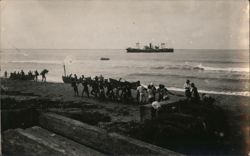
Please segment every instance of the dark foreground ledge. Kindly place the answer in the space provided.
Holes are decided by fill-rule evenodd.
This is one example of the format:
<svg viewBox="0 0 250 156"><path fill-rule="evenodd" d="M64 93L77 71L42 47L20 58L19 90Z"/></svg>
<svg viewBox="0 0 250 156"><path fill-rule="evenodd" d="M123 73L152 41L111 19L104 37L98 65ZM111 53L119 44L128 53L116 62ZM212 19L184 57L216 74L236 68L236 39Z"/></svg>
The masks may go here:
<svg viewBox="0 0 250 156"><path fill-rule="evenodd" d="M75 141L79 143L100 151L109 155L161 155L165 156L170 155L182 155L166 149L150 144L134 139L120 135L116 133L109 133L106 131L97 127L91 126L78 121L67 118L63 116L58 115L49 113L45 113L40 116L39 121L42 127L49 130L59 134Z"/></svg>
<svg viewBox="0 0 250 156"><path fill-rule="evenodd" d="M30 128L24 129L12 129L6 130L3 134L3 154L6 156L42 156L46 155L51 156L93 156L116 155L147 155L168 156L176 155L174 156L183 155L166 149L141 141L115 133L108 133L106 130L77 121L63 116L50 113L40 113L39 118L39 123L37 124L42 127L35 126Z"/></svg>
<svg viewBox="0 0 250 156"><path fill-rule="evenodd" d="M77 143L71 140L39 127L36 126L34 127L23 130L24 129L14 129L16 130L11 129L4 132L3 139L4 144L3 145L3 154L9 156L65 156L104 156L104 154L83 145Z"/></svg>

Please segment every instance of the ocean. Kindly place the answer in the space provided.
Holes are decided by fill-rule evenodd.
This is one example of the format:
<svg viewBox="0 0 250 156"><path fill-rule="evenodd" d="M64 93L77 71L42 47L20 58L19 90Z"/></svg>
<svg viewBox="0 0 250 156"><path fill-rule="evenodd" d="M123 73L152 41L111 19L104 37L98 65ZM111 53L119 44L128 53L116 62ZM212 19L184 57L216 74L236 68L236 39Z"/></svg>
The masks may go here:
<svg viewBox="0 0 250 156"><path fill-rule="evenodd" d="M76 74L79 76L83 75L87 77L90 76L92 77L102 75L106 78L113 78L117 79L121 78L125 80L132 81L140 80L142 84L146 85L152 82L156 85L163 84L170 90L182 91L184 82L188 79L196 85L200 92L220 94L250 96L249 89L249 50L177 50L173 53L128 53L124 50L104 50L100 49L94 50L75 50L71 49L65 50L49 50L45 49L37 50L17 50L1 50L1 77L6 69L9 73L23 69L25 72L37 70L40 71L44 69L48 69L47 80L54 82L62 82L62 75L64 74L63 65L65 63L67 74ZM111 58L109 60L99 60L103 57Z"/></svg>

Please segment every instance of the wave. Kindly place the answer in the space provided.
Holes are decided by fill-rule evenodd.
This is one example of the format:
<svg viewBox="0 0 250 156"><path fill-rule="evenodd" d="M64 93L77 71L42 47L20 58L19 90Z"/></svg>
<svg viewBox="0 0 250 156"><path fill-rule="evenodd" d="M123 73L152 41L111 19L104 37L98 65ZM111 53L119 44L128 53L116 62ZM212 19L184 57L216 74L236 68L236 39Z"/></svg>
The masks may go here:
<svg viewBox="0 0 250 156"><path fill-rule="evenodd" d="M187 63L180 65L174 65L166 67L168 69L173 69L188 70L194 70L215 71L233 72L249 72L249 68L238 68L230 67L226 68L216 67L203 66L202 64L196 65L190 65Z"/></svg>
<svg viewBox="0 0 250 156"><path fill-rule="evenodd" d="M201 62L206 63L221 64L245 64L249 62L247 61L236 61L230 60L226 61L222 60L189 60L189 62L193 62L197 63ZM181 62L183 61L178 61Z"/></svg>
<svg viewBox="0 0 250 156"><path fill-rule="evenodd" d="M27 60L23 61L10 61L7 63L26 63L41 64L63 64L63 61L53 60Z"/></svg>
<svg viewBox="0 0 250 156"><path fill-rule="evenodd" d="M165 77L173 77L178 78L193 79L208 80L215 80L222 81L237 82L241 81L246 82L250 81L249 80L249 78L225 78L209 77L201 77L189 75L190 76L183 75L169 74L153 73L131 73L133 74L128 74L128 76L147 76L151 77L149 76ZM242 76L244 75L239 75Z"/></svg>
<svg viewBox="0 0 250 156"><path fill-rule="evenodd" d="M158 70L162 69L179 70L189 70L206 71L210 71L227 72L249 72L249 68L240 68L230 67L226 68L216 67L203 66L202 64L196 65L191 65L187 62L183 63L185 64L171 65L165 67L163 66L154 66L150 67L150 69L154 69Z"/></svg>
<svg viewBox="0 0 250 156"><path fill-rule="evenodd" d="M164 67L162 66L159 66L155 67L151 67L151 69L164 69Z"/></svg>
<svg viewBox="0 0 250 156"><path fill-rule="evenodd" d="M201 64L196 67L201 68L205 70L216 71L220 71L235 72L249 72L249 68L238 68L232 67L226 68L214 67L210 67L202 66L202 64Z"/></svg>

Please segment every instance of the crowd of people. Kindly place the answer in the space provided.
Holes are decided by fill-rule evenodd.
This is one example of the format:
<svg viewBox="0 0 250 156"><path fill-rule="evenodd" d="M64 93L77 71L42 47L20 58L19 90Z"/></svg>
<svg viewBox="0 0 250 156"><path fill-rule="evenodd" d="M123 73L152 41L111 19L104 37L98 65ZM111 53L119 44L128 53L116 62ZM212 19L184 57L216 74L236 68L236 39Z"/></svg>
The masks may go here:
<svg viewBox="0 0 250 156"><path fill-rule="evenodd" d="M93 77L95 78L81 76L79 79L75 73L74 75L70 74L64 81L70 82L73 88L75 96L79 96L78 88L81 83L82 87L81 96L85 96L89 97L91 96L99 98L103 100L106 99L116 101L121 101L126 103L136 101L140 104L151 103L155 101L161 102L159 101L169 100L169 95L176 95L171 92L161 83L157 88L152 82L147 86L140 85L140 81L136 82L132 82L124 81L120 78L119 80L111 79L105 79L102 75ZM190 83L188 79L184 85L185 92L185 96L188 101L192 101L196 102L200 101L200 96L197 88L194 83ZM136 90L136 97L132 97L132 90Z"/></svg>
<svg viewBox="0 0 250 156"><path fill-rule="evenodd" d="M27 74L22 70L20 71L15 71L10 73L9 78L15 80L31 80L38 81L38 76L41 75L42 77L42 82L46 82L46 75L48 72L45 68L39 75L39 72L37 70L33 71L30 70ZM8 73L6 70L4 73L4 77L7 78L8 78Z"/></svg>
<svg viewBox="0 0 250 156"><path fill-rule="evenodd" d="M174 95L174 93L170 92L163 84L159 84L156 88L152 82L147 86L140 85L140 81L134 82L125 81L121 77L119 80L111 79L113 78L106 79L101 75L93 78L89 77L84 77L84 75L78 78L76 74L71 74L67 76L63 76L63 81L66 83L70 83L73 88L74 92L74 96L79 96L79 92L78 89L79 85L82 85L81 97L86 96L89 98L91 96L105 100L120 101L126 103L136 101L140 104L152 103L155 101L164 101L169 99L169 94ZM41 75L42 77L42 81L46 82L46 75L49 71L45 69L39 74L38 70L30 71L26 74L23 70L19 71L15 71L10 74L9 78L16 80L31 80L38 81L38 76ZM203 100L211 99L206 94L202 94L201 99L197 88L194 83L192 83L187 79L184 85L185 92L185 96L188 101L198 102L202 99ZM132 97L132 90L136 91L136 97ZM9 77L6 70L4 73L5 78Z"/></svg>
<svg viewBox="0 0 250 156"><path fill-rule="evenodd" d="M71 73L69 76L63 77L64 82L69 83L71 83L72 88L73 86L74 94L75 96L79 96L78 86L81 84L83 88L81 94L81 96L85 96L90 97L92 94L92 96L97 98L97 97L103 100L107 99L115 101L121 101L126 103L129 102L133 101L132 93L131 90L137 88L140 84L140 82L132 82L124 81L121 79L117 80L113 79L105 79L102 75L98 76L93 77L95 78L88 77L84 77L84 75L82 75L79 79L75 73L73 77Z"/></svg>

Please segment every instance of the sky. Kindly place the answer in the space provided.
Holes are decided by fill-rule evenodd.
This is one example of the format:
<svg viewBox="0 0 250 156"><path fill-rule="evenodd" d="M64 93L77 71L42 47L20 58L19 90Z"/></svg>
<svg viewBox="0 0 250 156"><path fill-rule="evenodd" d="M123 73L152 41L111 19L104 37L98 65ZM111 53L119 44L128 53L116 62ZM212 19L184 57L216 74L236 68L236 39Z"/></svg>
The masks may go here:
<svg viewBox="0 0 250 156"><path fill-rule="evenodd" d="M0 3L1 7L0 26L0 45L2 49L123 49L134 45L138 41L142 45L150 43L156 44L167 43L168 47L172 47L178 49L249 49L249 0L164 0L84 0L2 0Z"/></svg>

